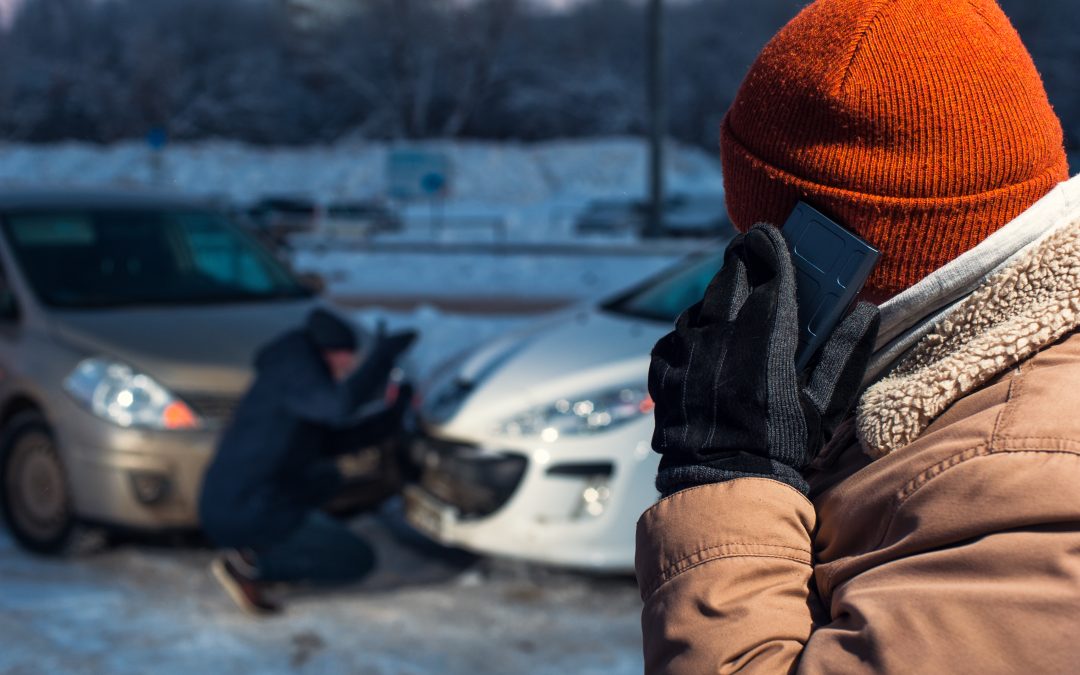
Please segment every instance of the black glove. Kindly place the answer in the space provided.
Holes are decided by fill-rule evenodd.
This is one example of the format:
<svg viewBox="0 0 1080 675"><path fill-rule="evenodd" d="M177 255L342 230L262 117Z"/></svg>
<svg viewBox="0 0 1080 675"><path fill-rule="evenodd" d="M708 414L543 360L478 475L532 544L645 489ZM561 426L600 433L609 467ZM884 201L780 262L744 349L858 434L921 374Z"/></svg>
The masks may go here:
<svg viewBox="0 0 1080 675"><path fill-rule="evenodd" d="M703 299L679 316L674 330L659 341L653 349L648 388L656 406L653 448L663 455L656 486L664 496L697 485L750 476L772 477L807 493L808 487L801 474L854 404L873 348L879 323L878 308L863 302L839 325L801 379L794 360L798 343L798 317L794 269L786 243L777 228L760 224L734 240L726 252L724 266L710 284Z"/></svg>
<svg viewBox="0 0 1080 675"><path fill-rule="evenodd" d="M407 330L389 335L384 335L381 330L376 336L374 352L380 358L384 358L394 361L412 346L418 337L418 333L413 330Z"/></svg>
<svg viewBox="0 0 1080 675"><path fill-rule="evenodd" d="M414 395L414 391L411 384L406 382L399 385L396 399L392 403L390 408L396 421L399 425L405 414L411 407Z"/></svg>
<svg viewBox="0 0 1080 675"><path fill-rule="evenodd" d="M351 416L357 408L385 390L388 378L401 354L410 348L419 335L415 331L410 330L386 336L381 325L374 336L372 347L359 366L344 383L343 387L347 397L339 408L346 411L345 416Z"/></svg>

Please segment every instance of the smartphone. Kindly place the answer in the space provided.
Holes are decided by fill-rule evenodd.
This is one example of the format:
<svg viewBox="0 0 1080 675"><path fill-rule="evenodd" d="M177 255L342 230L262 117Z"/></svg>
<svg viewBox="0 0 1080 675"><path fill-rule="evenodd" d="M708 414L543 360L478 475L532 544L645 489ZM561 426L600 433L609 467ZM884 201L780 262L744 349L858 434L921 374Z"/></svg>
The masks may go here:
<svg viewBox="0 0 1080 675"><path fill-rule="evenodd" d="M799 202L781 230L791 252L796 274L797 299L800 329L796 363L799 372L803 371L854 302L880 258L880 251L836 222L804 202Z"/></svg>

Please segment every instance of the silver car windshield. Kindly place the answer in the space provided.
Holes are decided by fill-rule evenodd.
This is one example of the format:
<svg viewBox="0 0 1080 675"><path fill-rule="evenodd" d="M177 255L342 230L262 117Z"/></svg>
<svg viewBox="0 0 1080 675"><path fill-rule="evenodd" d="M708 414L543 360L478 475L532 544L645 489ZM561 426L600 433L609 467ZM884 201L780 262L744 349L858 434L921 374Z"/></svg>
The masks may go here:
<svg viewBox="0 0 1080 675"><path fill-rule="evenodd" d="M69 308L240 302L306 297L310 295L277 260L245 233L217 213L201 211L131 210L101 211L69 210L14 213L4 218L4 231L13 253L39 300L51 306Z"/></svg>
<svg viewBox="0 0 1080 675"><path fill-rule="evenodd" d="M701 300L708 285L723 264L723 251L719 251L699 257L695 257L672 268L602 306L605 310L619 314L669 323L674 322L678 315L688 307Z"/></svg>

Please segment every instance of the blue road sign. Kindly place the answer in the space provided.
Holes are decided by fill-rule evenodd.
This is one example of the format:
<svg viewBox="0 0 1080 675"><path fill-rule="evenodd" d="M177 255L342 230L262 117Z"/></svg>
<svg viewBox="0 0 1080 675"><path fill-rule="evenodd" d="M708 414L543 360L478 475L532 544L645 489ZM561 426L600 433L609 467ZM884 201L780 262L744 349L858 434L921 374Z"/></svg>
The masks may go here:
<svg viewBox="0 0 1080 675"><path fill-rule="evenodd" d="M168 144L168 133L163 127L155 127L149 131L146 137L147 144L154 150L161 150Z"/></svg>
<svg viewBox="0 0 1080 675"><path fill-rule="evenodd" d="M451 163L446 153L413 149L399 149L390 152L387 159L387 183L389 195L395 199L412 200L444 196L450 191L451 175Z"/></svg>

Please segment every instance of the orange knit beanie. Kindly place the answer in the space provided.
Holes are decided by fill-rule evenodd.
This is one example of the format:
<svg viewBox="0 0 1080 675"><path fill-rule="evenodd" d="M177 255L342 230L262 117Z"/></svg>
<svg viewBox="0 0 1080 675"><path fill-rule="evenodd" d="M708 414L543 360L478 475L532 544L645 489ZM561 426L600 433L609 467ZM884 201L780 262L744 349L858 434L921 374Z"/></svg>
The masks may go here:
<svg viewBox="0 0 1080 675"><path fill-rule="evenodd" d="M819 0L806 8L771 40L752 67L723 123L721 145L728 212L741 231L760 221L781 225L800 198L829 214L882 250L882 260L868 283L869 289L889 295L907 288L972 247L1020 214L1069 175L1061 126L1048 101L1040 76L1014 28L994 0Z"/></svg>

